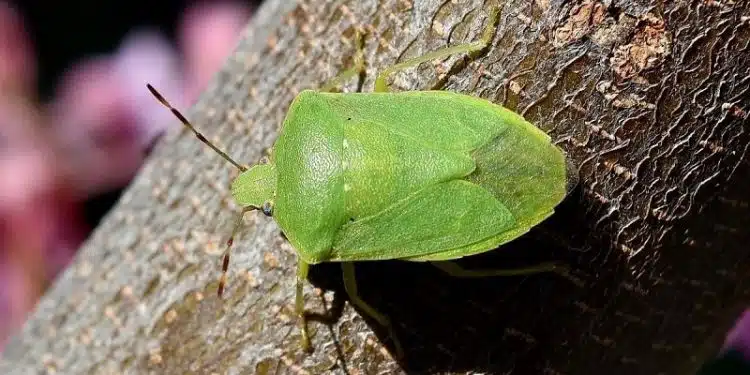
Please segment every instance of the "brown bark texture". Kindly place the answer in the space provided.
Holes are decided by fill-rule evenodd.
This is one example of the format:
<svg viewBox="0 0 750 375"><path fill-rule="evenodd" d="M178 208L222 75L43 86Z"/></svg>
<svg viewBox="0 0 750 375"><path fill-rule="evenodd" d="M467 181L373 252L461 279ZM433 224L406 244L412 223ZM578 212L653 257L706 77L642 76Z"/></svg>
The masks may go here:
<svg viewBox="0 0 750 375"><path fill-rule="evenodd" d="M750 0L584 0L580 1L516 0L504 2L497 36L487 54L469 63L460 55L397 74L392 82L398 90L424 89L439 85L449 90L481 96L519 112L548 133L566 151L579 174L579 184L551 219L520 239L497 250L460 261L467 268L497 268L553 260L571 264L579 285L554 275L476 279L453 279L430 265L395 261L357 264L360 296L390 317L406 352L402 359L391 358L392 345L384 329L346 304L337 264L315 266L306 293L309 310L339 313L332 325L312 321L314 354L302 353L293 310L295 254L273 221L258 213L248 214L233 254L227 294L222 301L215 296L223 243L239 210L229 196L229 182L238 173L186 131L172 133L162 141L139 176L42 301L22 331L14 337L0 361L0 373L129 374L423 373L562 374L690 374L719 348L723 335L748 302L750 279L748 119L750 108ZM448 0L268 0L255 16L236 51L188 116L214 141L242 160L252 164L273 144L289 104L300 90L316 87L352 63L355 29L366 29L367 91L380 68L446 45L477 39L493 1Z"/></svg>

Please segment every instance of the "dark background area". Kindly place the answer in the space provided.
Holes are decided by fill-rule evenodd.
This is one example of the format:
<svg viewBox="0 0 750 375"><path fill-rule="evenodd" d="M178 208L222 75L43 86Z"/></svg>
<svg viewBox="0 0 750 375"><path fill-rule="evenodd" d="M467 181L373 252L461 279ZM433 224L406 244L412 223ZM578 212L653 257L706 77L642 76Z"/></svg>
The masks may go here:
<svg viewBox="0 0 750 375"><path fill-rule="evenodd" d="M27 23L27 30L33 39L39 64L39 90L42 100L48 99L52 94L59 76L74 62L84 56L98 53L111 52L128 31L139 26L157 27L174 42L175 25L181 12L191 1L168 0L153 1L137 0L108 2L85 0L58 2L45 0L11 1L23 15ZM254 5L259 1L247 1Z"/></svg>

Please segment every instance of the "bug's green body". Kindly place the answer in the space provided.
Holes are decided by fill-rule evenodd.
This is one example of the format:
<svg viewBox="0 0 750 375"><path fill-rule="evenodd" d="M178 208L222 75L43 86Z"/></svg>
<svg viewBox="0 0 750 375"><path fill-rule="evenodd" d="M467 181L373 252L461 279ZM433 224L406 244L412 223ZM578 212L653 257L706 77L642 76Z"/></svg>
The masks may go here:
<svg viewBox="0 0 750 375"><path fill-rule="evenodd" d="M305 262L399 259L410 260L448 260L487 251L518 236L547 217L566 194L566 158L547 135L515 113L483 99L444 91L431 91L392 93L327 93L304 90L292 103L272 155L271 165L259 165L244 173L277 186L273 193L267 189L260 195L258 189L245 183L246 178L238 177L233 186L234 197L241 205L260 205L267 201L273 202L275 219Z"/></svg>
<svg viewBox="0 0 750 375"><path fill-rule="evenodd" d="M412 261L444 261L482 253L517 238L550 215L567 193L566 159L562 151L552 144L548 136L513 112L480 98L442 91L389 92L386 78L396 71L460 53L468 53L470 57L485 50L493 39L500 9L494 7L481 38L474 42L443 48L386 68L375 79L375 93L330 93L328 89L365 71L362 43L360 38L354 66L335 78L320 91L302 91L292 103L268 162L247 169L210 142L200 133L149 84L149 89L160 102L171 110L196 136L242 172L232 184L232 195L245 212L261 209L267 215L274 217L299 255L295 307L300 320L303 346L311 347L305 321L303 286L310 264L334 261L341 262L345 289L352 303L385 326L392 329L388 318L358 297L353 261L396 259ZM564 267L548 263L520 269L481 271L469 271L449 262L436 262L436 266L453 275L472 277L528 274L552 270L567 276ZM229 249L242 222L240 214L224 255L218 294L222 294L229 262ZM401 354L400 344L392 334L397 354Z"/></svg>

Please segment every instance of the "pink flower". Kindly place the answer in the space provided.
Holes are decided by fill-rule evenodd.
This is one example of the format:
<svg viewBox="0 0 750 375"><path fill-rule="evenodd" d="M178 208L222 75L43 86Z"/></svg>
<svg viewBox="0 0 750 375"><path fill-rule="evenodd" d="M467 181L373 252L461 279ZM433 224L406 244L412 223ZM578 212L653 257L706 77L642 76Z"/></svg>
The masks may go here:
<svg viewBox="0 0 750 375"><path fill-rule="evenodd" d="M746 361L750 363L750 309L746 309L744 312L736 322L735 325L726 336L722 351L733 350L742 353Z"/></svg>
<svg viewBox="0 0 750 375"><path fill-rule="evenodd" d="M159 34L144 31L130 34L114 55L90 58L80 63L65 74L51 109L54 128L67 159L66 170L78 196L82 198L112 190L127 185L143 163L146 149L164 129L168 125L175 125L171 114L156 104L145 87L145 83L151 81L178 103L182 85L179 76L179 68L176 53Z"/></svg>
<svg viewBox="0 0 750 375"><path fill-rule="evenodd" d="M10 91L27 93L35 86L36 72L36 63L34 59L32 43L24 28L23 21L18 12L7 3L0 1L0 90L6 93Z"/></svg>
<svg viewBox="0 0 750 375"><path fill-rule="evenodd" d="M240 34L250 17L251 12L250 8L241 2L223 1L200 3L192 6L187 9L181 22L178 33L179 45L185 57L187 82L186 95L187 100L192 102L204 88L213 75L220 69L222 64L231 53L239 40Z"/></svg>

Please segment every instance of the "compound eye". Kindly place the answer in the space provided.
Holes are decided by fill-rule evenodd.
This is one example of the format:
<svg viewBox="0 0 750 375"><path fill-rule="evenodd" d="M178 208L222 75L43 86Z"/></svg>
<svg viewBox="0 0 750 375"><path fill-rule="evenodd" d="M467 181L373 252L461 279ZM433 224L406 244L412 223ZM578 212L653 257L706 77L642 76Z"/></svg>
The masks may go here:
<svg viewBox="0 0 750 375"><path fill-rule="evenodd" d="M262 207L262 212L267 216L272 216L273 212L273 206L271 202L269 201L265 201Z"/></svg>

